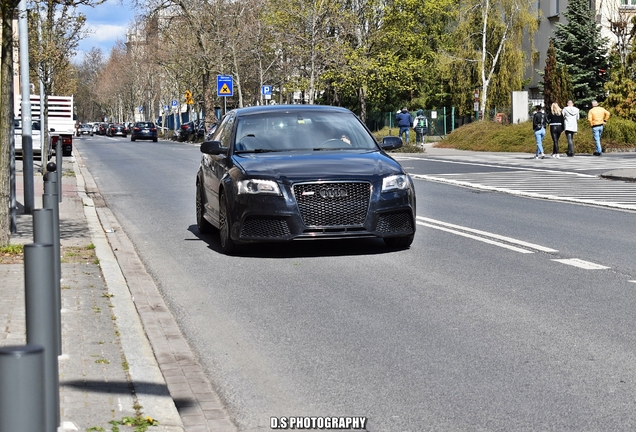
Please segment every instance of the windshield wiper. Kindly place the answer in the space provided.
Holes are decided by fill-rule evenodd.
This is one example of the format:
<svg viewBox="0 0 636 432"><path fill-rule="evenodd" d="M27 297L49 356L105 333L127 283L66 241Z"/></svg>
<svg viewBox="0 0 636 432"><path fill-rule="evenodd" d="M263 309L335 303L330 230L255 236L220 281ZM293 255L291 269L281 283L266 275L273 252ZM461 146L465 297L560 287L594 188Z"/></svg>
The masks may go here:
<svg viewBox="0 0 636 432"><path fill-rule="evenodd" d="M281 150L270 149L256 148L258 149L244 150L239 150L235 151L236 154L251 153L258 153L277 152Z"/></svg>

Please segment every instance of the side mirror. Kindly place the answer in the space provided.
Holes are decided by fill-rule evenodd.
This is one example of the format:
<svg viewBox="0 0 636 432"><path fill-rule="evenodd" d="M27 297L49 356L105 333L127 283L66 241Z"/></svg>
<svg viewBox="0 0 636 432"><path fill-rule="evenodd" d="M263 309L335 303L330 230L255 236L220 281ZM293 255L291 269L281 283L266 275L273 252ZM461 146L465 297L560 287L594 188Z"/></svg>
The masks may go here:
<svg viewBox="0 0 636 432"><path fill-rule="evenodd" d="M387 136L383 138L381 145L382 149L387 150L392 150L396 149L401 148L403 144L401 139L400 137L392 136Z"/></svg>
<svg viewBox="0 0 636 432"><path fill-rule="evenodd" d="M55 129L54 128L50 128L50 132L55 132Z"/></svg>
<svg viewBox="0 0 636 432"><path fill-rule="evenodd" d="M201 153L213 155L227 155L228 151L228 147L223 147L219 141L206 141L201 144L200 149Z"/></svg>

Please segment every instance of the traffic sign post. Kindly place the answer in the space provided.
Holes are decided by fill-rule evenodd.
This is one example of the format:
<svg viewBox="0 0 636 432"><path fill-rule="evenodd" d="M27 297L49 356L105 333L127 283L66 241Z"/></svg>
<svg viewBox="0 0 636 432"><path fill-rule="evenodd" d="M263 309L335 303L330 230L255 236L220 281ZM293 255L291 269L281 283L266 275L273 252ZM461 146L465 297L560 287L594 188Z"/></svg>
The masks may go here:
<svg viewBox="0 0 636 432"><path fill-rule="evenodd" d="M227 110L226 107L226 103L227 97L233 97L233 80L232 76L221 75L217 75L217 95L220 97L224 97L224 114Z"/></svg>
<svg viewBox="0 0 636 432"><path fill-rule="evenodd" d="M270 85L263 85L262 88L262 95L263 95L265 99L271 99L272 95L272 86Z"/></svg>
<svg viewBox="0 0 636 432"><path fill-rule="evenodd" d="M193 105L194 102L192 98L192 93L188 90L186 90L185 93L185 100L187 105Z"/></svg>

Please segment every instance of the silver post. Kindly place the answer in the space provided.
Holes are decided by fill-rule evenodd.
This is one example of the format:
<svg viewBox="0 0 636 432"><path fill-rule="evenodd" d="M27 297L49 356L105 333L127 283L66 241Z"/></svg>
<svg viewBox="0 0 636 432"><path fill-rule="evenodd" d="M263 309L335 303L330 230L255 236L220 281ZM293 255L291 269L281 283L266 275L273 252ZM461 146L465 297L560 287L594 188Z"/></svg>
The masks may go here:
<svg viewBox="0 0 636 432"><path fill-rule="evenodd" d="M44 346L36 344L28 344L23 346L8 346L0 348L0 406L0 432L25 432L44 431L45 427L44 368Z"/></svg>
<svg viewBox="0 0 636 432"><path fill-rule="evenodd" d="M54 281L55 275L53 257L53 244L32 243L24 246L24 265L26 320L26 336L28 344L41 344L44 348L44 388L45 412L45 432L55 432L60 423L59 374L55 317L55 285Z"/></svg>
<svg viewBox="0 0 636 432"><path fill-rule="evenodd" d="M27 0L21 0L18 6L19 48L21 91L22 146L23 162L24 214L31 214L34 207L34 179L33 158L32 135L32 120L30 98L29 57L28 52L28 33L27 4Z"/></svg>
<svg viewBox="0 0 636 432"><path fill-rule="evenodd" d="M60 231L59 208L59 203L57 199L57 194L47 193L42 194L43 208L52 210L53 218L52 226L53 230L53 242L54 264L55 270L54 277L57 295L56 298L56 303L57 310L61 311L61 281L62 277L61 272L61 248ZM61 325L60 323L59 342L59 354L61 355L62 344L61 337Z"/></svg>
<svg viewBox="0 0 636 432"><path fill-rule="evenodd" d="M55 247L53 215L53 210L49 208L37 209L33 211L33 229L34 235L33 239L35 243L51 244ZM62 355L61 330L61 287L59 282L61 278L59 274L54 274L55 288L54 292L55 296L56 332L56 351L58 355ZM57 273L58 268L57 262L54 262L54 269Z"/></svg>
<svg viewBox="0 0 636 432"><path fill-rule="evenodd" d="M63 161L62 138L62 136L60 135L57 142L56 149L56 167L57 178L58 196L58 200L61 204L62 200L62 181Z"/></svg>

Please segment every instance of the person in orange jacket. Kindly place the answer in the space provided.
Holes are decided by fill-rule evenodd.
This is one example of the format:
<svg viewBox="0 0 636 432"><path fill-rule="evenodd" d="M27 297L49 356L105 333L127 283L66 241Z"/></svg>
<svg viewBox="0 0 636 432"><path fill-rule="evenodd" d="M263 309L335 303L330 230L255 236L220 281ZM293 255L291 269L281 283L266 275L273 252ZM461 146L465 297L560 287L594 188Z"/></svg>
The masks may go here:
<svg viewBox="0 0 636 432"><path fill-rule="evenodd" d="M600 139L605 124L609 118L610 114L607 110L602 107L598 106L598 102L593 99L592 104L593 108L588 112L588 120L592 129L592 131L596 147L594 154L594 156L601 156L602 150Z"/></svg>

